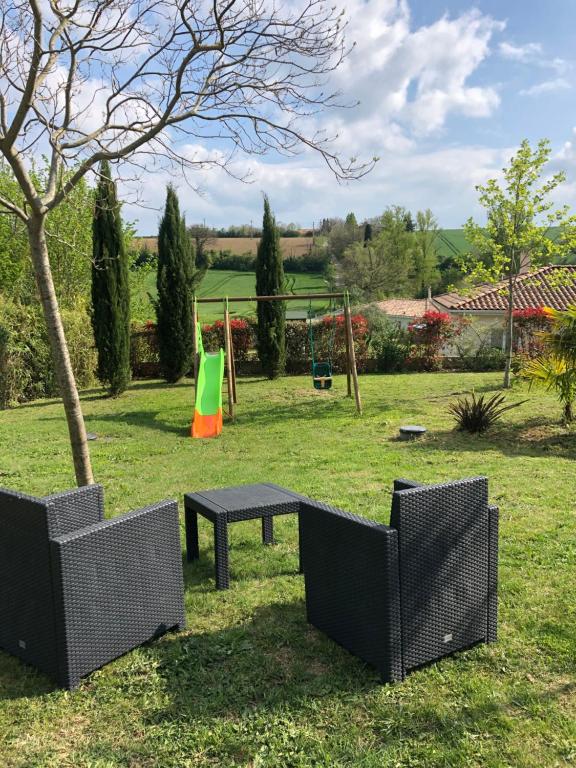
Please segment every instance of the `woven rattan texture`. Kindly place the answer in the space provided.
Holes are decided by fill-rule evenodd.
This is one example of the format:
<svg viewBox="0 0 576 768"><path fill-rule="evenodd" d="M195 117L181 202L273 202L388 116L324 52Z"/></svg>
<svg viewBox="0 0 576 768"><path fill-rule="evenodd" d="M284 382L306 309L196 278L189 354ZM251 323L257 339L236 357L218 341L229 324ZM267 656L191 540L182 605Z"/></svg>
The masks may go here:
<svg viewBox="0 0 576 768"><path fill-rule="evenodd" d="M402 638L404 666L409 669L486 639L487 631L489 540L488 490L486 478L474 478L452 483L396 491L393 496L391 525L398 530L402 619Z"/></svg>

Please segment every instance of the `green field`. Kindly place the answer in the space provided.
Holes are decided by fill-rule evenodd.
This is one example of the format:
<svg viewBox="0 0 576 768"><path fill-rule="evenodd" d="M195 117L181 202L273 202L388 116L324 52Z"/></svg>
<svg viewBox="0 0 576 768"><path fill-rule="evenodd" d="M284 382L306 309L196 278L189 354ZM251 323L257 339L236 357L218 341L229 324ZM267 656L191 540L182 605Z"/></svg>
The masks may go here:
<svg viewBox="0 0 576 768"><path fill-rule="evenodd" d="M253 296L255 292L255 273L224 270L209 270L202 282L198 293L199 297L217 296ZM133 277L132 290L132 319L138 322L154 319L155 314L148 295L156 296L156 275L154 271L144 275L144 279ZM287 293L325 292L329 289L325 279L318 274L286 274ZM256 316L256 302L238 303L232 300L229 304L231 316L243 317ZM201 321L210 323L222 318L223 304L206 304L200 306ZM290 301L287 307L287 311L308 310L309 301ZM313 309L319 311L328 307L325 302L313 302Z"/></svg>
<svg viewBox="0 0 576 768"><path fill-rule="evenodd" d="M455 432L446 408L459 392L494 392L502 374L442 373L360 377L365 416L357 418L343 377L336 377L331 391L315 392L308 376L275 380L239 379L237 417L217 440L195 441L188 437L193 395L191 383L136 382L122 397L107 400L98 389L83 394L88 429L99 437L90 444L96 477L105 487L108 517L167 497L180 499L185 491L269 480L384 523L389 519L391 485L396 476L434 482L486 473L490 480L490 499L500 507L500 641L463 652L411 673L401 685L380 685L376 672L307 625L298 562L297 525L293 515L275 518L276 546L262 547L258 519L230 527L231 590L214 590L212 527L200 520L200 561L185 565L187 630L141 647L92 674L73 694L57 690L45 676L0 652L0 765L4 768L557 768L576 765L576 511L574 490L576 433L558 425L560 407L549 394L518 388L508 399L529 401L507 414L495 432L478 438ZM0 413L0 471L2 485L40 495L74 485L63 408L57 401L41 401ZM418 443L396 441L398 427L404 423L425 423L429 434Z"/></svg>
<svg viewBox="0 0 576 768"><path fill-rule="evenodd" d="M468 242L465 237L462 229L446 229L440 231L437 239L438 253L442 259L452 256L456 256L462 253L466 253L470 247Z"/></svg>

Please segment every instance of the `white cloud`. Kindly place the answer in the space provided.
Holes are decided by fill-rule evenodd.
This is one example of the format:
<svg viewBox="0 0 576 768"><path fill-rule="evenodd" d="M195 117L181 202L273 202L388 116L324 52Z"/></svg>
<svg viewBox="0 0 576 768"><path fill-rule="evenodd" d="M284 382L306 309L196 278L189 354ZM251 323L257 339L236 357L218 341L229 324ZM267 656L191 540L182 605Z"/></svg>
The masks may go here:
<svg viewBox="0 0 576 768"><path fill-rule="evenodd" d="M515 45L507 41L503 41L499 45L498 49L502 57L510 60L522 62L524 63L533 61L542 55L542 47L540 43L528 43L524 45Z"/></svg>
<svg viewBox="0 0 576 768"><path fill-rule="evenodd" d="M494 86L469 86L468 81L489 54L489 45L493 34L503 29L505 24L475 10L451 18L446 15L431 25L411 30L408 5L404 2L367 0L355 0L346 7L351 21L349 33L357 42L356 48L334 79L344 93L359 98L361 103L358 109L340 118L346 125L358 125L357 135L363 137L371 132L363 123L371 124L376 116L383 127L387 122L402 127L406 134L423 135L434 133L443 127L449 116L454 113L475 117L488 117L497 108L500 98Z"/></svg>
<svg viewBox="0 0 576 768"><path fill-rule="evenodd" d="M307 155L282 164L246 158L238 163L237 171L249 173L254 183L244 185L216 169L194 173L194 181L201 187L201 195L166 171L142 177L145 197L158 213L150 211L143 216L141 208L125 205L124 214L127 219L140 219L139 231L143 234L153 234L157 228L168 182L176 182L182 210L190 223L204 220L211 225L225 225L259 221L262 208L262 191L268 192L278 220L297 222L306 227L328 215L344 215L353 209L359 217L378 215L390 204L404 205L413 210L431 207L443 226L460 226L471 213L480 217L475 186L500 173L515 149L494 149L475 147L454 147L431 151L413 149L408 152L391 152L382 157L373 172L359 181L338 185L316 157ZM196 152L192 147L185 151Z"/></svg>
<svg viewBox="0 0 576 768"><path fill-rule="evenodd" d="M541 82L519 92L521 95L532 96L532 97L547 93L568 90L572 88L572 86L570 82L564 78L561 77Z"/></svg>

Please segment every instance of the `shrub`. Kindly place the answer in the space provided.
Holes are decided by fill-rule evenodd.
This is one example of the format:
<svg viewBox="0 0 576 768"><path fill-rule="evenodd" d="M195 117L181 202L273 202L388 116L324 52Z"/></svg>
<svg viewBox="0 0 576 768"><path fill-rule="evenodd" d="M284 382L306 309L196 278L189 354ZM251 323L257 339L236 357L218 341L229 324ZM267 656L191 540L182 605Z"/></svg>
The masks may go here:
<svg viewBox="0 0 576 768"><path fill-rule="evenodd" d="M211 269L220 270L227 270L245 272L250 272L255 271L256 257L249 253L241 254L234 254L227 250L222 250L218 252L212 251L210 253L212 261L211 265Z"/></svg>
<svg viewBox="0 0 576 768"><path fill-rule="evenodd" d="M330 257L328 253L311 253L300 256L290 256L284 259L284 271L288 273L325 273L330 263Z"/></svg>
<svg viewBox="0 0 576 768"><path fill-rule="evenodd" d="M156 326L152 321L148 321L144 324L140 325L133 323L131 331L130 356L130 364L133 377L144 377L151 374L157 376L159 373L159 364L160 362Z"/></svg>
<svg viewBox="0 0 576 768"><path fill-rule="evenodd" d="M408 331L412 344L407 361L408 368L415 370L428 371L439 370L442 366L442 348L450 340L460 335L464 326L462 320L456 320L446 313L435 311L428 311L421 317L414 320L408 327Z"/></svg>
<svg viewBox="0 0 576 768"><path fill-rule="evenodd" d="M327 361L331 359L334 373L342 373L346 371L346 341L345 322L343 314L334 317L328 316L319 321L313 323L314 355L317 361ZM286 353L289 372L300 372L304 366L311 367L311 354L308 323L304 320L286 322ZM352 315L352 324L356 357L356 361L358 372L366 371L369 357L368 338L368 324L364 315Z"/></svg>
<svg viewBox="0 0 576 768"><path fill-rule="evenodd" d="M514 326L514 352L531 358L539 355L543 353L544 344L540 333L549 329L550 325L550 318L543 307L514 310L513 314Z"/></svg>
<svg viewBox="0 0 576 768"><path fill-rule="evenodd" d="M506 356L504 351L490 344L488 338L480 339L479 345L472 342L465 344L455 344L458 355L458 360L462 369L476 372L502 370L504 369Z"/></svg>
<svg viewBox="0 0 576 768"><path fill-rule="evenodd" d="M396 372L403 369L410 350L410 339L408 333L397 323L392 322L382 311L375 307L370 307L365 314L368 326L368 347L370 356L376 359L376 364L378 372L389 373Z"/></svg>
<svg viewBox="0 0 576 768"><path fill-rule="evenodd" d="M57 396L58 390L45 323L39 307L0 299L0 407L5 408L17 403L39 398ZM79 389L89 386L94 382L96 356L89 318L85 308L81 307L61 311L72 364Z"/></svg>
<svg viewBox="0 0 576 768"><path fill-rule="evenodd" d="M244 319L238 318L233 318L230 322L232 341L235 359L239 361L247 360L250 349L254 348L255 340L255 325ZM203 345L207 351L215 352L220 348L224 348L225 344L224 322L219 320L211 325L207 324L202 327Z"/></svg>
<svg viewBox="0 0 576 768"><path fill-rule="evenodd" d="M469 397L459 398L448 406L449 411L455 418L458 430L474 433L483 433L495 424L501 417L503 413L522 404L526 401L509 404L504 404L506 399L503 394L498 393L487 399L482 394L478 399L473 391Z"/></svg>

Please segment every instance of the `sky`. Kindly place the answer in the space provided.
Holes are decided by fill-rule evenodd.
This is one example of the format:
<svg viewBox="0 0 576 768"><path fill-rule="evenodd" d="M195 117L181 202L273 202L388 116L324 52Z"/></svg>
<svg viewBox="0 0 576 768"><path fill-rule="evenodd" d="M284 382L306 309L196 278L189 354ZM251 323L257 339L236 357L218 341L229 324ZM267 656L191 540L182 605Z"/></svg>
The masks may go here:
<svg viewBox="0 0 576 768"><path fill-rule="evenodd" d="M353 210L358 220L379 215L389 205L403 205L413 212L430 207L443 228L460 228L469 216L482 220L475 186L498 174L525 137L535 143L541 138L551 139L552 151L550 170L565 169L568 181L558 191L558 201L576 207L576 58L574 40L576 25L576 0L479 0L473 4L464 0L347 0L348 38L357 42L353 53L333 76L333 85L347 97L361 102L356 109L329 111L321 117L324 128L339 135L334 146L346 157L379 158L374 170L363 178L340 185L320 158L310 151L293 158L236 157L236 174L249 173L252 180L248 185L216 169L195 174L193 190L178 174L156 173L142 176L139 196L147 207L125 204L124 217L134 222L139 234L156 234L167 182L175 183L188 222L220 227L262 221L262 193L268 193L278 221L310 227L325 217L342 216Z"/></svg>

